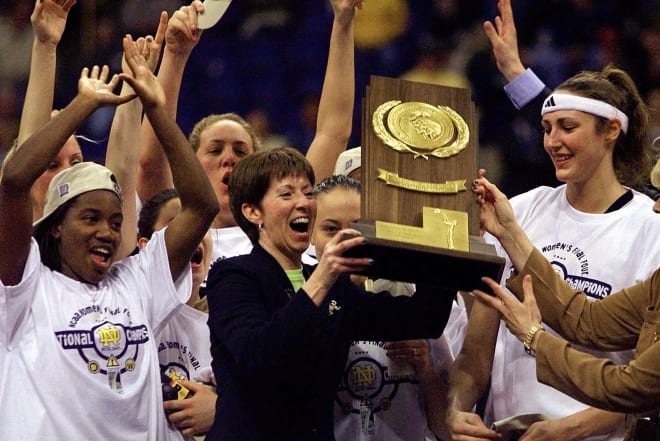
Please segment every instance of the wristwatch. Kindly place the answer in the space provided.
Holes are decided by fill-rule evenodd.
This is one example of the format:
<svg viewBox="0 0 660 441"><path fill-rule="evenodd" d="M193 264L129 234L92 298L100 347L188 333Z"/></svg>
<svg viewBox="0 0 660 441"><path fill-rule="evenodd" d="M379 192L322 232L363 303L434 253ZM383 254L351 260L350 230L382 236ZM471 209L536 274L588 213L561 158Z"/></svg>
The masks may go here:
<svg viewBox="0 0 660 441"><path fill-rule="evenodd" d="M531 348L531 344L537 332L541 330L545 330L541 323L532 326L529 330L523 343L524 348L526 353L532 356L535 356L535 351Z"/></svg>

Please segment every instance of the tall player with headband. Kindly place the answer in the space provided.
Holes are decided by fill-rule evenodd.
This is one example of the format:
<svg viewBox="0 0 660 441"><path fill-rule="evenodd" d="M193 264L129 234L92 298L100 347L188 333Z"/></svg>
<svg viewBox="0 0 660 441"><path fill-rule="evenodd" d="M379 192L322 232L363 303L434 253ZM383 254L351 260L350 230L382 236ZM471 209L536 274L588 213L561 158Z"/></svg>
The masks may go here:
<svg viewBox="0 0 660 441"><path fill-rule="evenodd" d="M556 188L540 187L510 199L516 218L534 244L572 287L586 291L594 301L649 277L660 260L660 217L652 211L653 200L632 188L649 176L651 164L648 110L629 75L622 70L609 66L599 72L583 71L564 82L546 99L541 107L544 147L554 166L557 179L565 184ZM485 420L498 420L526 413L542 413L548 420L530 424L521 440L543 440L622 439L624 420L623 416L591 408L537 381L534 359L500 321L496 313L480 302L475 302L470 315L465 343L454 364L451 375L448 420L453 440L495 439L497 435L470 409L486 390L489 377L491 386ZM619 363L628 363L630 353L604 354ZM509 278L513 269L508 260L502 282ZM504 257L504 250L489 237Z"/></svg>

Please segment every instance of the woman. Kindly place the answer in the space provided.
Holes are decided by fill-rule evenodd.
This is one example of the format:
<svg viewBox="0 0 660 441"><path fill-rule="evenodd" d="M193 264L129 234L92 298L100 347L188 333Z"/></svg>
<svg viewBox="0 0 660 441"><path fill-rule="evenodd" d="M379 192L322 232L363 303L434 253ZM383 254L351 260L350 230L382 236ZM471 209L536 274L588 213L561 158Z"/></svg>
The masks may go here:
<svg viewBox="0 0 660 441"><path fill-rule="evenodd" d="M286 148L256 153L245 158L235 167L230 179L230 204L234 217L253 243L253 251L248 255L216 261L211 268L208 281L209 316L214 374L218 384L218 400L215 423L208 435L213 440L333 440L333 400L352 340L395 340L440 336L447 319L455 293L443 293L420 286L413 297L393 297L389 293L369 294L353 284L346 273L364 270L370 263L369 259L341 257L344 252L364 242L355 230L342 229L327 244L317 266L312 268L302 264L302 255L308 248L316 210L313 194L314 175L311 166L297 150Z"/></svg>
<svg viewBox="0 0 660 441"><path fill-rule="evenodd" d="M555 168L556 178L565 184L554 188L540 187L511 199L516 218L534 244L572 286L583 286L591 299L598 301L615 292L650 277L660 260L660 219L652 210L653 200L631 188L650 175L649 113L629 75L625 71L609 66L598 72L587 71L579 73L558 86L541 107L545 149ZM452 368L450 379L450 411L448 417L454 439L490 439L496 434L470 409L486 390L490 373L489 418L495 421L526 413L543 413L548 420L533 423L524 434L528 437L543 436L554 439L589 439L600 435L609 440L622 440L625 416L590 408L566 395L539 383L534 374L534 363L519 345L516 338L502 326L496 313L476 302L471 312L465 342ZM632 353L612 352L606 355L619 364L628 363ZM507 262L502 283L511 274L511 264Z"/></svg>
<svg viewBox="0 0 660 441"><path fill-rule="evenodd" d="M329 45L328 61L319 105L316 134L307 155L317 175L322 178L332 174L332 168L336 158L346 147L352 127L354 93L354 66L353 23L357 8L361 8L363 0L329 0L334 16ZM211 114L194 125L189 139L213 186L222 209L212 224L213 260L250 253L252 244L237 224L228 206L228 180L236 164L245 157L260 149L261 143L252 127L240 116L234 113ZM190 55L202 36L202 30L197 27L197 15L205 10L201 1L195 0L190 5L182 7L174 13L169 23L165 38L166 42L158 77L167 95L167 105L171 115L175 117L184 70ZM150 127L149 121L145 119L142 132L143 142L138 173L138 193L142 201L146 201L161 190L172 187L166 162Z"/></svg>
<svg viewBox="0 0 660 441"><path fill-rule="evenodd" d="M51 112L53 104L57 47L64 32L69 11L75 4L77 0L44 0L35 2L34 10L31 17L31 22L34 33L30 71L16 146L20 145L32 134L44 125L57 111ZM113 171L125 194L133 194L136 190L136 172L135 165L140 151L133 146L140 143L137 137L142 114L142 106L139 100L134 100L116 109L108 140L105 165ZM77 138L73 133L63 143L60 150L43 173L34 183L30 193L33 210L33 220L39 219L42 215L48 186L53 177L61 171L83 161L83 154ZM123 236L128 239L123 241L118 256L125 257L132 251L132 239L135 235L135 225L137 221L135 198L127 198L123 207L124 213ZM157 63L167 24L166 15L161 17L155 39L150 37L138 39L138 43L145 52L153 71ZM129 96L134 93L128 84L123 83L121 95ZM128 74L128 68L123 62L123 67Z"/></svg>
<svg viewBox="0 0 660 441"><path fill-rule="evenodd" d="M338 440L355 440L362 434L376 439L399 440L422 440L446 437L443 418L445 413L446 393L446 375L453 358L447 340L444 335L437 339L423 339L388 342L380 340L360 340L351 342L348 359L335 398L335 435ZM339 231L350 228L350 224L360 220L360 182L345 175L336 175L325 179L315 187L314 191L317 208L317 213L311 241L315 248L317 258L321 258L327 244ZM353 282L371 292L389 291L394 295L411 296L414 292L414 285L380 279L374 280L352 274ZM371 371L377 374L367 380L359 373ZM359 152L351 158L359 165L360 157Z"/></svg>
<svg viewBox="0 0 660 441"><path fill-rule="evenodd" d="M208 232L190 259L192 279L192 287L190 296L187 302L172 313L167 321L156 333L158 344L158 359L161 372L168 383L175 381L186 389L191 395L187 399L175 398L165 398L164 407L171 425L170 430L179 430L187 440L191 440L193 435L205 434L212 425L215 412L216 396L211 377L211 360L206 297L200 297L201 284L205 281L211 261L212 243ZM181 203L177 193L173 188L157 194L142 207L138 221L138 246L141 250L148 244L154 234L169 225L181 210Z"/></svg>
<svg viewBox="0 0 660 441"><path fill-rule="evenodd" d="M522 301L516 300L493 280L484 278L496 296L475 290L477 297L501 315L511 333L523 344L526 351L535 358L537 374L540 381L593 406L609 410L634 414L627 421L626 440L656 440L660 429L660 347L657 334L660 327L660 270L656 270L651 277L640 283L613 294L598 302L590 302L584 292L577 292L561 278L550 264L534 246L515 219L512 209L505 196L484 177L475 188L481 207L481 225L497 238L509 255L517 274L506 284ZM626 365L618 365L607 359L598 358L572 348L569 343L546 331L541 325L541 319L571 342L603 350L616 351L636 349L635 359Z"/></svg>
<svg viewBox="0 0 660 441"><path fill-rule="evenodd" d="M4 400L15 404L4 407L0 417L4 437L11 439L87 439L168 440L154 333L190 294L189 260L218 210L213 191L178 127L165 113L163 93L133 40L128 35L123 42L125 55L133 76L122 74L108 79L108 68L83 69L78 85L78 94L69 105L20 146L20 153L8 158L3 165L0 186L0 264L0 335L3 373L0 388ZM121 241L122 214L121 191L112 172L101 165L83 162L61 172L51 180L43 216L35 222L33 235L32 210L29 194L32 186L73 131L99 107L124 103L133 97L112 94L120 78L128 82L140 97L170 160L183 208L165 231L157 234L140 255L115 262Z"/></svg>

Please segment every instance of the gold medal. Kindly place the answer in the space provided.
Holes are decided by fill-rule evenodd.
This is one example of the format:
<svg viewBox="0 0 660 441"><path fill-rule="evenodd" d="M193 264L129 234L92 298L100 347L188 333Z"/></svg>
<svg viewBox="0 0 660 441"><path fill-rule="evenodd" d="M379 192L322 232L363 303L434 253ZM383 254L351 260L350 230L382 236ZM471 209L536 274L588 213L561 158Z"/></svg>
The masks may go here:
<svg viewBox="0 0 660 441"><path fill-rule="evenodd" d="M455 155L467 147L469 139L469 128L461 116L448 106L435 106L420 102L403 102L395 100L386 102L378 107L373 115L372 121L376 135L388 146L398 151L413 153L415 158L420 157L428 159L428 155L441 158L449 157Z"/></svg>

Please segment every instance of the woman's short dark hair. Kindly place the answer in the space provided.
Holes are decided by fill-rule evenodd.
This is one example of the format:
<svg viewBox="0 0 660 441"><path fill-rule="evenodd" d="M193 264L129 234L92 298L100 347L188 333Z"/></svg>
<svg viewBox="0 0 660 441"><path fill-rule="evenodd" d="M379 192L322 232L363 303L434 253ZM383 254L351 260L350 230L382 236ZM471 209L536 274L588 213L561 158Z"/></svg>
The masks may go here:
<svg viewBox="0 0 660 441"><path fill-rule="evenodd" d="M161 210L164 205L171 200L178 197L178 192L174 189L165 189L151 197L143 206L140 211L138 222L138 239L144 237L150 239L153 234L155 229L155 225Z"/></svg>
<svg viewBox="0 0 660 441"><path fill-rule="evenodd" d="M242 204L249 204L260 208L262 200L273 180L280 180L288 176L305 176L313 186L315 181L314 172L311 165L299 151L293 148L286 147L265 151L261 151L245 157L233 169L229 182L229 189L230 207L234 217L239 226L248 236L253 244L258 242L259 235L257 226L248 220L242 213Z"/></svg>

